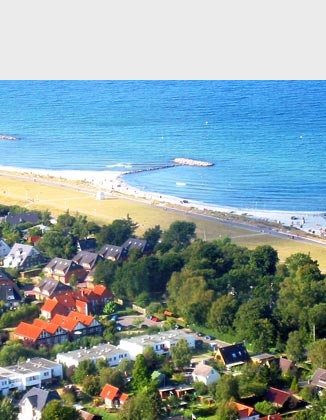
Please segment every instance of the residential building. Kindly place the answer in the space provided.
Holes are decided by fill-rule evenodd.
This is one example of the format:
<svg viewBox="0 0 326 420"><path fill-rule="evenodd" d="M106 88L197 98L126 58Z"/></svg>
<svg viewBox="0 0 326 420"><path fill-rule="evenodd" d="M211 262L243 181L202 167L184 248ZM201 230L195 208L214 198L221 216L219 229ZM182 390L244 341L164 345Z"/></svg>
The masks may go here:
<svg viewBox="0 0 326 420"><path fill-rule="evenodd" d="M51 277L45 277L41 282L33 287L32 291L29 292L28 295L34 295L36 300L44 300L55 297L59 295L66 294L72 292L72 287L62 282Z"/></svg>
<svg viewBox="0 0 326 420"><path fill-rule="evenodd" d="M7 309L8 308L12 308L16 307L20 304L22 299L20 293L19 289L16 284L4 271L0 270L0 301L4 302Z"/></svg>
<svg viewBox="0 0 326 420"><path fill-rule="evenodd" d="M28 268L44 263L46 259L42 255L34 246L17 243L15 243L8 254L4 258L3 263L3 267L24 269Z"/></svg>
<svg viewBox="0 0 326 420"><path fill-rule="evenodd" d="M310 381L310 384L315 387L316 387L318 391L322 391L326 389L326 369L321 368L317 368L314 373Z"/></svg>
<svg viewBox="0 0 326 420"><path fill-rule="evenodd" d="M214 356L215 360L222 362L226 368L231 368L251 361L249 354L243 342L230 345L221 347L220 346L217 350Z"/></svg>
<svg viewBox="0 0 326 420"><path fill-rule="evenodd" d="M124 249L127 249L128 253L133 250L139 251L142 254L150 254L152 251L152 247L148 241L144 239L136 238L132 237L127 240L121 245Z"/></svg>
<svg viewBox="0 0 326 420"><path fill-rule="evenodd" d="M87 271L80 265L71 260L55 257L44 267L43 271L45 275L54 279L60 281L65 284L70 284L72 276L78 283L84 281L87 275Z"/></svg>
<svg viewBox="0 0 326 420"><path fill-rule="evenodd" d="M0 367L0 395L6 396L9 392L14 390L23 391L33 386L38 387L45 386L59 380L63 379L63 370L62 365L43 358L32 358L24 362L5 367Z"/></svg>
<svg viewBox="0 0 326 420"><path fill-rule="evenodd" d="M42 416L42 411L49 402L53 400L61 401L61 398L56 390L47 390L36 387L34 387L27 391L26 393L20 401L19 404L19 411L18 420L40 420Z"/></svg>
<svg viewBox="0 0 326 420"><path fill-rule="evenodd" d="M128 254L128 250L125 248L121 246L112 245L108 244L104 244L106 245L102 246L98 253L104 260L108 260L115 261L124 260L127 258Z"/></svg>
<svg viewBox="0 0 326 420"><path fill-rule="evenodd" d="M118 347L125 350L129 351L130 359L135 361L138 354L142 354L147 347L152 347L156 354L163 355L169 355L170 348L178 343L179 339L185 339L187 342L190 348L195 348L195 338L194 334L188 333L182 330L169 330L157 334L149 335L133 336L135 337L121 339Z"/></svg>
<svg viewBox="0 0 326 420"><path fill-rule="evenodd" d="M17 226L24 223L29 223L34 226L38 224L41 220L39 215L37 213L33 212L27 212L25 213L21 213L13 214L9 213L4 217L4 221L8 223L12 226Z"/></svg>
<svg viewBox="0 0 326 420"><path fill-rule="evenodd" d="M258 420L260 419L260 415L256 412L254 408L237 402L232 402L231 401L230 406L236 409L238 413L238 419L241 420Z"/></svg>
<svg viewBox="0 0 326 420"><path fill-rule="evenodd" d="M92 270L97 264L99 261L103 259L98 253L87 251L79 251L72 259L72 261L81 266L88 272Z"/></svg>
<svg viewBox="0 0 326 420"><path fill-rule="evenodd" d="M104 399L105 405L109 408L118 408L126 402L128 398L128 395L124 393L118 388L112 385L108 384L106 384L103 388L100 394L100 397Z"/></svg>
<svg viewBox="0 0 326 420"><path fill-rule="evenodd" d="M292 411L293 410L298 406L299 402L297 398L293 395L293 392L290 392L278 389L273 387L269 387L269 388L263 397L265 399L264 400L268 401L278 408L279 409Z"/></svg>
<svg viewBox="0 0 326 420"><path fill-rule="evenodd" d="M202 362L198 363L192 373L192 377L195 382L197 381L202 382L206 385L208 386L212 384L217 382L220 377L220 374L216 369L202 361Z"/></svg>
<svg viewBox="0 0 326 420"><path fill-rule="evenodd" d="M68 367L74 366L77 367L81 361L88 360L95 362L100 359L106 360L110 366L116 366L123 360L130 360L129 353L125 350L119 348L109 343L104 344L100 344L87 349L88 348L82 348L78 350L74 350L63 353L58 353L56 357L56 361L63 364Z"/></svg>
<svg viewBox="0 0 326 420"><path fill-rule="evenodd" d="M39 319L34 319L33 323L31 324L22 321L17 326L14 331L14 337L21 341L29 346L31 345L36 347L41 346L50 346L68 341L70 337L67 331L56 324L46 321Z"/></svg>
<svg viewBox="0 0 326 420"><path fill-rule="evenodd" d="M7 256L10 251L11 248L10 247L1 237L0 239L0 259L6 256Z"/></svg>

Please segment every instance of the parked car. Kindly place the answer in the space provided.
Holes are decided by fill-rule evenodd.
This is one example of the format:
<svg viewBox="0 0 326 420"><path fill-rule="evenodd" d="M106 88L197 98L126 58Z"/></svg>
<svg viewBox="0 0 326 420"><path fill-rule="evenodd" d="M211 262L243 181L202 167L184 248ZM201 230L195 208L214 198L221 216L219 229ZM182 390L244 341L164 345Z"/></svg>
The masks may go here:
<svg viewBox="0 0 326 420"><path fill-rule="evenodd" d="M201 337L204 335L200 332L196 332L196 335L200 337Z"/></svg>
<svg viewBox="0 0 326 420"><path fill-rule="evenodd" d="M117 321L119 317L119 316L115 314L116 315L112 315L110 319L112 321Z"/></svg>
<svg viewBox="0 0 326 420"><path fill-rule="evenodd" d="M206 334L205 339L209 340L213 340L215 338L213 336L207 335Z"/></svg>

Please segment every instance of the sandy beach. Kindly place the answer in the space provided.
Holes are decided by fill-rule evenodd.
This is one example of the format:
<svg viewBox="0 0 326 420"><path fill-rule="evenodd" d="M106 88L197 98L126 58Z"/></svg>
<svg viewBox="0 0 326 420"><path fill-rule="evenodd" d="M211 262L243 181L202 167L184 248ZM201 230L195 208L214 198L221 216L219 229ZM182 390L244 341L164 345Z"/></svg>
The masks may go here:
<svg viewBox="0 0 326 420"><path fill-rule="evenodd" d="M199 202L185 200L180 197L169 196L156 193L140 191L127 184L124 177L122 177L128 172L108 171L51 170L41 169L21 168L4 166L0 166L0 172L9 173L14 173L34 178L37 182L37 177L48 178L71 181L79 181L87 183L95 188L104 195L115 193L131 196L136 199L149 201L163 206L168 204L181 206L187 209L225 213L248 217L258 221L265 221L279 224L280 226L293 227L322 238L326 238L326 214L319 212L296 212L290 211L268 210L237 208L222 206L213 206Z"/></svg>

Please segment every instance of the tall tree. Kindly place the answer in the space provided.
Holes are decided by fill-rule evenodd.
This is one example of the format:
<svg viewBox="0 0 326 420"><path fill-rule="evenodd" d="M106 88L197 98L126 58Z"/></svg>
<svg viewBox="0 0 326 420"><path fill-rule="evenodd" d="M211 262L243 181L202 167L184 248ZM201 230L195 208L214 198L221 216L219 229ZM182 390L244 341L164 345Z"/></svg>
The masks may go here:
<svg viewBox="0 0 326 420"><path fill-rule="evenodd" d="M150 374L151 374L149 369L145 358L143 354L138 354L140 355L137 355L132 373L133 381L132 379L132 384L134 389L139 391L142 389L150 383Z"/></svg>
<svg viewBox="0 0 326 420"><path fill-rule="evenodd" d="M175 344L177 345L172 346L170 350L172 360L176 368L182 368L186 366L189 366L192 352L187 341L185 339L181 339Z"/></svg>
<svg viewBox="0 0 326 420"><path fill-rule="evenodd" d="M195 223L191 222L181 221L174 221L170 226L163 234L163 241L161 242L168 244L172 247L178 249L183 249L187 247L196 236L196 227Z"/></svg>

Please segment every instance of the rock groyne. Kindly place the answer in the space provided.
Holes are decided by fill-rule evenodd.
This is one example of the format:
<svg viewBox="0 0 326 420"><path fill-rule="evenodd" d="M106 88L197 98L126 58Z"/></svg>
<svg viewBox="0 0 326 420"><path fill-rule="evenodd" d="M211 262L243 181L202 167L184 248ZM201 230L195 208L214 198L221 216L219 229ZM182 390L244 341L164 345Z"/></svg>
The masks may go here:
<svg viewBox="0 0 326 420"><path fill-rule="evenodd" d="M172 160L179 165L196 166L200 166L205 167L212 166L215 164L210 162L204 161L191 159L185 158L176 158Z"/></svg>

